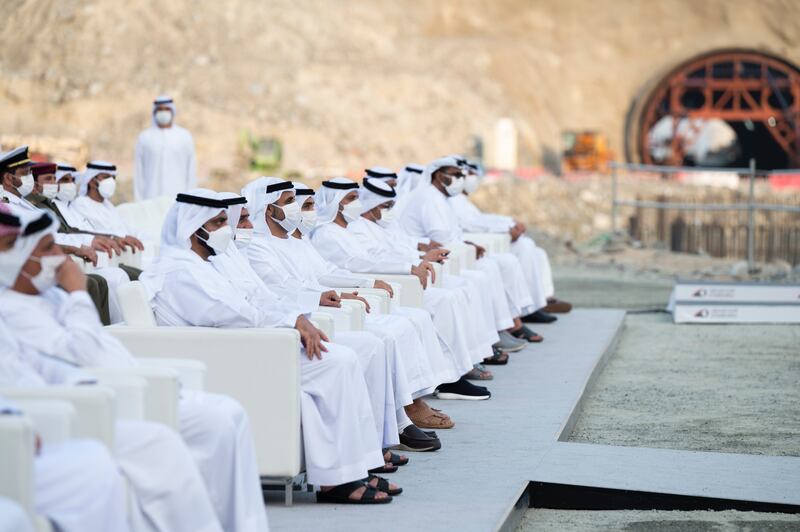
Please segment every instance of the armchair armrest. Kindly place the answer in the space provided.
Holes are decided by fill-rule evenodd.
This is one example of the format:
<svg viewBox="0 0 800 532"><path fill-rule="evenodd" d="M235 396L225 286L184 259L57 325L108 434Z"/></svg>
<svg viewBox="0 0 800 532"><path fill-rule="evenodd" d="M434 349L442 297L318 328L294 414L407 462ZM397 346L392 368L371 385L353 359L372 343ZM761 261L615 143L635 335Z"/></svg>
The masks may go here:
<svg viewBox="0 0 800 532"><path fill-rule="evenodd" d="M356 331L361 331L364 329L366 316L366 306L363 302L356 300L342 300L341 303L344 310L346 308L350 310L350 320L351 330Z"/></svg>
<svg viewBox="0 0 800 532"><path fill-rule="evenodd" d="M35 430L44 444L54 444L66 441L71 438L72 426L76 415L76 411L72 404L66 401L57 399L17 398L14 403L23 411L24 416L31 420Z"/></svg>
<svg viewBox="0 0 800 532"><path fill-rule="evenodd" d="M336 328L334 318L329 314L328 314L319 310L310 314L310 320L316 327L324 332L330 339L334 339Z"/></svg>
<svg viewBox="0 0 800 532"><path fill-rule="evenodd" d="M86 385L84 386L54 386L31 388L0 388L0 395L14 400L28 398L60 399L70 402L75 409L76 414L72 427L72 436L77 439L82 438L94 438L104 443L113 454L116 411L114 390L103 386Z"/></svg>
<svg viewBox="0 0 800 532"><path fill-rule="evenodd" d="M35 434L32 421L24 416L20 415L0 415L0 472L0 495L16 501L29 515L33 515L34 505L33 495L35 482L33 468L35 441Z"/></svg>
<svg viewBox="0 0 800 532"><path fill-rule="evenodd" d="M300 395L300 339L297 330L286 328L264 329L221 329L201 327L119 327L108 329L133 355L140 358L157 357L198 360L208 367L206 386L208 392L225 394L238 401L249 414L261 476L295 477L301 470Z"/></svg>
<svg viewBox="0 0 800 532"><path fill-rule="evenodd" d="M463 236L465 241L471 241L486 248L488 252L499 253L509 252L511 242L509 233L465 233Z"/></svg>
<svg viewBox="0 0 800 532"><path fill-rule="evenodd" d="M181 388L185 390L200 391L204 391L207 370L207 366L203 363L197 360L173 358L139 358L138 362L140 366L157 367L169 368L177 372L178 378Z"/></svg>
<svg viewBox="0 0 800 532"><path fill-rule="evenodd" d="M141 419L165 424L175 430L179 429L178 403L179 397L179 384L177 371L170 368L143 365L134 367L118 368L88 368L87 371L97 377L100 384L109 386L117 392L118 401L124 401L118 409L120 417L130 419Z"/></svg>
<svg viewBox="0 0 800 532"><path fill-rule="evenodd" d="M413 275L397 274L370 274L371 278L379 279L391 284L396 284L400 286L399 293L395 293L395 299L399 305L411 307L423 308L423 289L417 277Z"/></svg>

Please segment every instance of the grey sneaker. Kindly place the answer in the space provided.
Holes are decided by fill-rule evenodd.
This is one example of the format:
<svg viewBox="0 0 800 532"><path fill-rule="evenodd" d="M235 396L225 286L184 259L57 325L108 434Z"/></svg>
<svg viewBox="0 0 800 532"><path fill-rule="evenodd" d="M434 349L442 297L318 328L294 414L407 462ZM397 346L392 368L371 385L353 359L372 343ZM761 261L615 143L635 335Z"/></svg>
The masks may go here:
<svg viewBox="0 0 800 532"><path fill-rule="evenodd" d="M523 349L527 344L527 342L516 338L507 331L499 331L499 336L500 340L492 346L507 352L517 352Z"/></svg>

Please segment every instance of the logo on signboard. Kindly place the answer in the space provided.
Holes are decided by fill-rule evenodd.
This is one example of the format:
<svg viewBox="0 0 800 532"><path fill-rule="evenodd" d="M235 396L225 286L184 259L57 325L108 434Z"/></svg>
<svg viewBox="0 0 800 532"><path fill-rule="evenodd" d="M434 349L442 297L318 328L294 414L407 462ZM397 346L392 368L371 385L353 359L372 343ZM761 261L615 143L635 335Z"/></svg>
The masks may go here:
<svg viewBox="0 0 800 532"><path fill-rule="evenodd" d="M694 317L703 318L708 317L709 313L709 309L701 309L694 314Z"/></svg>
<svg viewBox="0 0 800 532"><path fill-rule="evenodd" d="M703 297L707 295L707 290L704 288L702 288L697 290L693 293L693 297Z"/></svg>

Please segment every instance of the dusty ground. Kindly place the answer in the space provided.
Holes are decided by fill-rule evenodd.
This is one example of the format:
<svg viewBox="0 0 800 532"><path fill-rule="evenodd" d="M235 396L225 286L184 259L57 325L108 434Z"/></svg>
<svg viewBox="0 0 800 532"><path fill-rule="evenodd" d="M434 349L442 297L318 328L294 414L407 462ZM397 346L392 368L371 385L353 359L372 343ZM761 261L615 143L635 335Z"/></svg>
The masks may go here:
<svg viewBox="0 0 800 532"><path fill-rule="evenodd" d="M643 511L579 511L534 510L527 512L518 530L520 532L551 531L620 531L643 532L711 532L780 531L800 531L800 516L796 515L730 511L718 512L699 511L691 512Z"/></svg>
<svg viewBox="0 0 800 532"><path fill-rule="evenodd" d="M800 328L796 326L727 326L673 325L667 313L629 314L618 349L598 379L570 440L590 443L760 454L800 456ZM762 530L789 531L800 530L800 516L752 512L568 511L529 509L518 530L522 532L559 530L572 531L758 531ZM664 306L671 287L670 275L663 272L634 271L623 265L575 265L558 267L557 292L581 306L613 306L632 310Z"/></svg>
<svg viewBox="0 0 800 532"><path fill-rule="evenodd" d="M667 314L628 315L619 347L601 374L570 439L572 441L623 445L741 453L800 456L800 336L800 327L793 325L746 325L732 326L674 325Z"/></svg>

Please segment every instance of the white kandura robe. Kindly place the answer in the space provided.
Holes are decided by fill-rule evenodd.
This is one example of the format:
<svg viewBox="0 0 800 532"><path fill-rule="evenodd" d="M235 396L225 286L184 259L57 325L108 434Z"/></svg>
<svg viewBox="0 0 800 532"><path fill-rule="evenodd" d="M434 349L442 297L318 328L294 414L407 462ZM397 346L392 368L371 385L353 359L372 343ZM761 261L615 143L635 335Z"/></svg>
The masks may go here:
<svg viewBox="0 0 800 532"><path fill-rule="evenodd" d="M99 265L90 272L102 276L108 283L109 316L112 324L122 322L124 318L118 296L119 287L130 282L128 274L120 268L113 266L108 266L108 256L103 252L97 251ZM90 223L72 207L73 202L67 202L53 198L54 204L63 218L70 227L84 231L103 233L93 229ZM95 235L78 233L57 233L55 237L56 243L60 244L78 246L83 245L90 246Z"/></svg>
<svg viewBox="0 0 800 532"><path fill-rule="evenodd" d="M511 251L518 259L524 271L536 310L545 306L547 298L554 296L554 287L549 259L545 251L537 246L531 237L525 234L520 236L516 242L512 242L510 247ZM457 217L462 230L469 232L486 232L507 234L516 223L511 217L481 212L471 201L467 195L462 194L448 199Z"/></svg>
<svg viewBox="0 0 800 532"><path fill-rule="evenodd" d="M409 319L415 326L434 376L433 381L437 384L452 382L460 377L459 368L453 362L450 354L446 354L437 332L434 317L429 310L396 305L392 305L391 314ZM294 239L298 256L303 257L297 262L298 271L321 285L340 289L358 287L365 279L323 258L308 238ZM432 288L424 294L429 299L446 299L448 294L434 294L438 291ZM367 321L379 321L380 316L368 314ZM374 286L374 280L368 279L368 286ZM417 392L413 396L420 397L422 392Z"/></svg>
<svg viewBox="0 0 800 532"><path fill-rule="evenodd" d="M108 199L98 202L91 198L87 195L83 195L70 202L70 207L75 210L77 214L83 217L85 223L89 224L89 230L99 233L113 235L118 237L133 236L137 236L138 232L127 224L117 210L115 205Z"/></svg>
<svg viewBox="0 0 800 532"><path fill-rule="evenodd" d="M530 309L533 305L524 275L518 260L510 254L495 254L487 253L484 257L476 261L476 269L488 274L492 288L490 292L497 330L507 329L513 326L513 318ZM401 223L410 234L427 236L432 239L450 245L463 242L464 238L456 216L446 197L433 185L428 184L417 190L412 201L404 213Z"/></svg>
<svg viewBox="0 0 800 532"><path fill-rule="evenodd" d="M336 485L364 478L369 469L380 467L384 462L377 434L365 382L357 355L350 348L329 342L322 359L309 360L304 349L299 352L301 372L301 409L306 469L309 482L314 485ZM258 288L260 280L249 278L245 282L252 290L242 291L242 283L235 284L228 276L222 274L223 267L204 261L192 251L162 246L161 254L173 252L183 266L168 272L156 290L146 269L141 279L150 293L151 301L159 325L242 328L259 327L293 327L300 312L276 295ZM225 261L230 271L246 272L242 264Z"/></svg>
<svg viewBox="0 0 800 532"><path fill-rule="evenodd" d="M361 362L373 412L377 433L382 448L393 446L399 444L399 429L397 412L412 401L411 390L407 376L406 366L394 342L383 334L377 335L370 331L338 331L332 340L351 348L358 354ZM246 249L248 261L253 271L269 289L287 297L308 298L312 293L317 304L312 310L318 310L321 291L318 286L306 286L296 281L282 264L280 255L276 253L274 247L279 240L256 232ZM228 254L246 256L237 249L230 249Z"/></svg>
<svg viewBox="0 0 800 532"><path fill-rule="evenodd" d="M16 501L0 496L0 532L34 532L34 526L26 512ZM84 527L78 530L87 530ZM126 528L121 529L126 531Z"/></svg>
<svg viewBox="0 0 800 532"><path fill-rule="evenodd" d="M410 390L410 397L414 398L429 394L434 386L442 382L436 380L424 346L415 323L408 318L398 315L379 315L375 312L366 314L365 326L366 330L384 339L387 349L397 360L392 377L395 384L395 403L400 417L405 421L405 414L402 407L410 403L409 394L398 395L397 389ZM284 239L257 235L251 263L254 269L267 284L281 283L285 280L295 285L321 293L338 287L325 285L319 282L315 274L310 261L315 260L308 253L317 253L310 244L294 237ZM351 277L357 284L348 284L347 288L356 289L363 280Z"/></svg>
<svg viewBox="0 0 800 532"><path fill-rule="evenodd" d="M411 266L420 262L419 258L408 257L401 260L394 256L382 257L373 257L354 235L344 228L334 223L328 223L316 228L312 235L311 242L323 258L342 268L359 273L369 273L410 274ZM423 303L432 316L438 333L453 356L453 360L458 368L467 368L462 374L467 372L472 365L483 357L471 357L471 345L463 343L468 338L458 330L463 322L458 314L456 302L445 293L429 287L424 292Z"/></svg>
<svg viewBox="0 0 800 532"><path fill-rule="evenodd" d="M443 345L459 369L469 368L476 362L491 354L491 345L498 340L493 327L480 327L481 320L476 320L475 316L480 315L482 302L467 282L463 282L463 286L453 286L458 279L453 276L445 276L440 281L438 287L428 287L424 293L424 303L431 311ZM398 240L397 233L363 218L348 224L346 240L351 253L359 252L363 257L381 257L386 261L420 260L413 239Z"/></svg>
<svg viewBox="0 0 800 532"><path fill-rule="evenodd" d="M131 452L147 456L147 446L154 448L153 453L162 452L166 462L173 461L177 466L174 478L164 478L170 473L166 468L155 469L156 460L130 462L125 474L130 477L138 470L142 483L137 486L142 509L150 521L163 522L166 527L158 530L192 530L188 522L198 529L215 529L217 525L215 514L226 531L239 530L265 531L267 526L249 423L241 406L230 398L206 393L182 391L179 406L180 438L169 443L171 432L162 433L159 425L154 423L148 434L141 434L141 444L130 448ZM8 290L0 293L0 316L14 333L21 350L21 359L36 364L36 358L59 358L80 366L130 367L136 364L135 360L117 340L103 330L95 308L86 292L80 291L69 293L55 287L39 297ZM179 510L165 514L166 508L189 508L193 497L197 497L197 509L188 517ZM118 449L128 441L137 442L133 435L127 438L118 437ZM205 514L202 502L210 497L209 516ZM220 430L222 420L228 420L228 430ZM199 484L191 477L199 471L202 477L197 477ZM157 446L166 446L163 452ZM186 464L179 467L185 457Z"/></svg>
<svg viewBox="0 0 800 532"><path fill-rule="evenodd" d="M135 150L134 194L137 201L163 196L173 197L197 186L195 150L191 132L173 123L170 128L159 128L156 124L141 132L138 138Z"/></svg>

